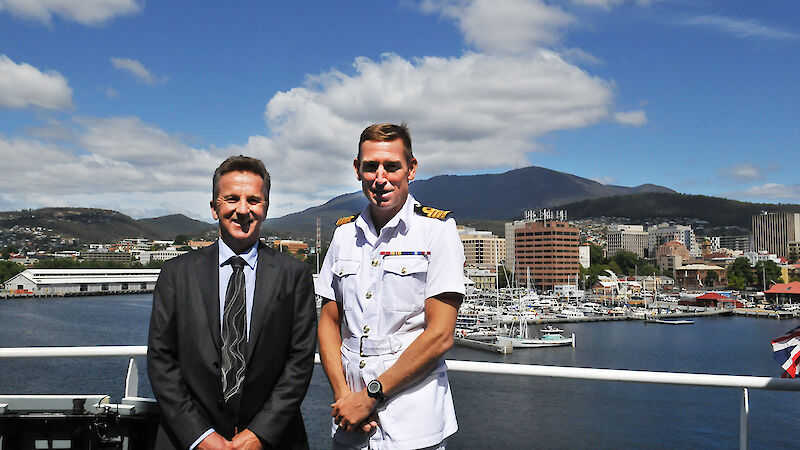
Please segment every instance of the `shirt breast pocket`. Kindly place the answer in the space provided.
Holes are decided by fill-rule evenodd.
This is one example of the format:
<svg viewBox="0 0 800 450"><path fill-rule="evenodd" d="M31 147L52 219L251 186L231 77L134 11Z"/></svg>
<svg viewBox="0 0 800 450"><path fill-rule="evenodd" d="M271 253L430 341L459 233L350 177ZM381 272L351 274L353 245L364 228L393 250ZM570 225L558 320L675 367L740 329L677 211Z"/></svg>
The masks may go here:
<svg viewBox="0 0 800 450"><path fill-rule="evenodd" d="M383 309L390 311L410 312L419 310L424 307L428 260L425 256L387 256L382 263L383 272L382 289Z"/></svg>
<svg viewBox="0 0 800 450"><path fill-rule="evenodd" d="M331 267L334 277L336 287L335 292L337 298L335 300L343 305L343 310L352 310L357 299L357 275L361 263L357 260L340 259L335 261Z"/></svg>

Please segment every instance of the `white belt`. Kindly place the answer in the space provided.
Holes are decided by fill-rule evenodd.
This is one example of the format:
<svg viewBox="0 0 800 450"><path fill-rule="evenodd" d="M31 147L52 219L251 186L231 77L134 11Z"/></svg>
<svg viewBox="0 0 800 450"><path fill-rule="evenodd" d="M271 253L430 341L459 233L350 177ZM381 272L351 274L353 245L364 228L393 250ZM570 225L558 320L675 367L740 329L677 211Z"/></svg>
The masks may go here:
<svg viewBox="0 0 800 450"><path fill-rule="evenodd" d="M396 353L406 349L422 332L422 330L396 335L380 337L370 337L367 335L357 337L355 336L343 339L342 347L352 353L356 353L363 357L370 356L375 356Z"/></svg>

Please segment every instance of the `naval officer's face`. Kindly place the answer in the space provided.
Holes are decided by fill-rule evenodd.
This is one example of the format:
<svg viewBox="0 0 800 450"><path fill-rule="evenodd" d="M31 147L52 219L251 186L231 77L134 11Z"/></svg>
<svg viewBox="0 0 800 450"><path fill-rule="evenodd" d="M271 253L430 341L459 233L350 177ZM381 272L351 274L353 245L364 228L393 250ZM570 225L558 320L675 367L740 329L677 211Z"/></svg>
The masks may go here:
<svg viewBox="0 0 800 450"><path fill-rule="evenodd" d="M411 164L406 161L403 146L403 142L400 138L389 142L379 141L366 141L361 144L361 161L355 160L354 165L357 177L362 183L362 189L374 212L383 213L390 217L401 209L407 198L409 191L409 182L414 179L417 165L416 159L412 159Z"/></svg>
<svg viewBox="0 0 800 450"><path fill-rule="evenodd" d="M219 222L220 234L224 242L233 250L238 253L244 252L255 244L259 238L260 228L266 217L268 206L268 202L264 190L264 182L260 176L252 172L232 171L224 174L220 177L218 182L219 194L217 198L211 202L212 217Z"/></svg>

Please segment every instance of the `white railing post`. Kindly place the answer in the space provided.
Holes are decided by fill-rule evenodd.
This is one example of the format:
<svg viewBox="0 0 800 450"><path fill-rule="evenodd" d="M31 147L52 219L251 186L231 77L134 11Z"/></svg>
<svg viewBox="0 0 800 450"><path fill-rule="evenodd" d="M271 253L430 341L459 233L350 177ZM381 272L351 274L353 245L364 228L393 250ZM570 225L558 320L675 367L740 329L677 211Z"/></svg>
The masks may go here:
<svg viewBox="0 0 800 450"><path fill-rule="evenodd" d="M743 388L742 402L740 416L740 450L746 450L749 448L748 439L748 435L749 401L749 394L747 388Z"/></svg>

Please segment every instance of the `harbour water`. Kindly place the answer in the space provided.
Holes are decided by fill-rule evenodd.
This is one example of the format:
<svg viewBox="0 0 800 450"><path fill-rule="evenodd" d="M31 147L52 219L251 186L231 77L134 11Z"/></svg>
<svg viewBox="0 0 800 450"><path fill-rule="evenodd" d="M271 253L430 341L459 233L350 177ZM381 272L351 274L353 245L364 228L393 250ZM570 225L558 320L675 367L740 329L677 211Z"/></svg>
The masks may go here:
<svg viewBox="0 0 800 450"><path fill-rule="evenodd" d="M740 390L520 377L451 372L450 376L461 430L449 442L451 449L509 448L738 448ZM773 359L769 340L800 324L800 320L775 320L738 317L698 318L693 325L676 326L649 324L637 321L562 324L564 332L577 334L577 346L540 349L519 349L507 356L455 346L446 357L450 359L603 368L779 377L779 368ZM0 301L0 347L38 346L145 345L151 304L150 294L134 295ZM83 359L0 360L0 394L111 394L117 401L123 393L126 358L93 358ZM800 393L751 391L750 448L795 448L800 438ZM313 448L328 448L330 390L321 367L317 366L302 410ZM144 358L139 358L141 395L152 395L144 370Z"/></svg>

